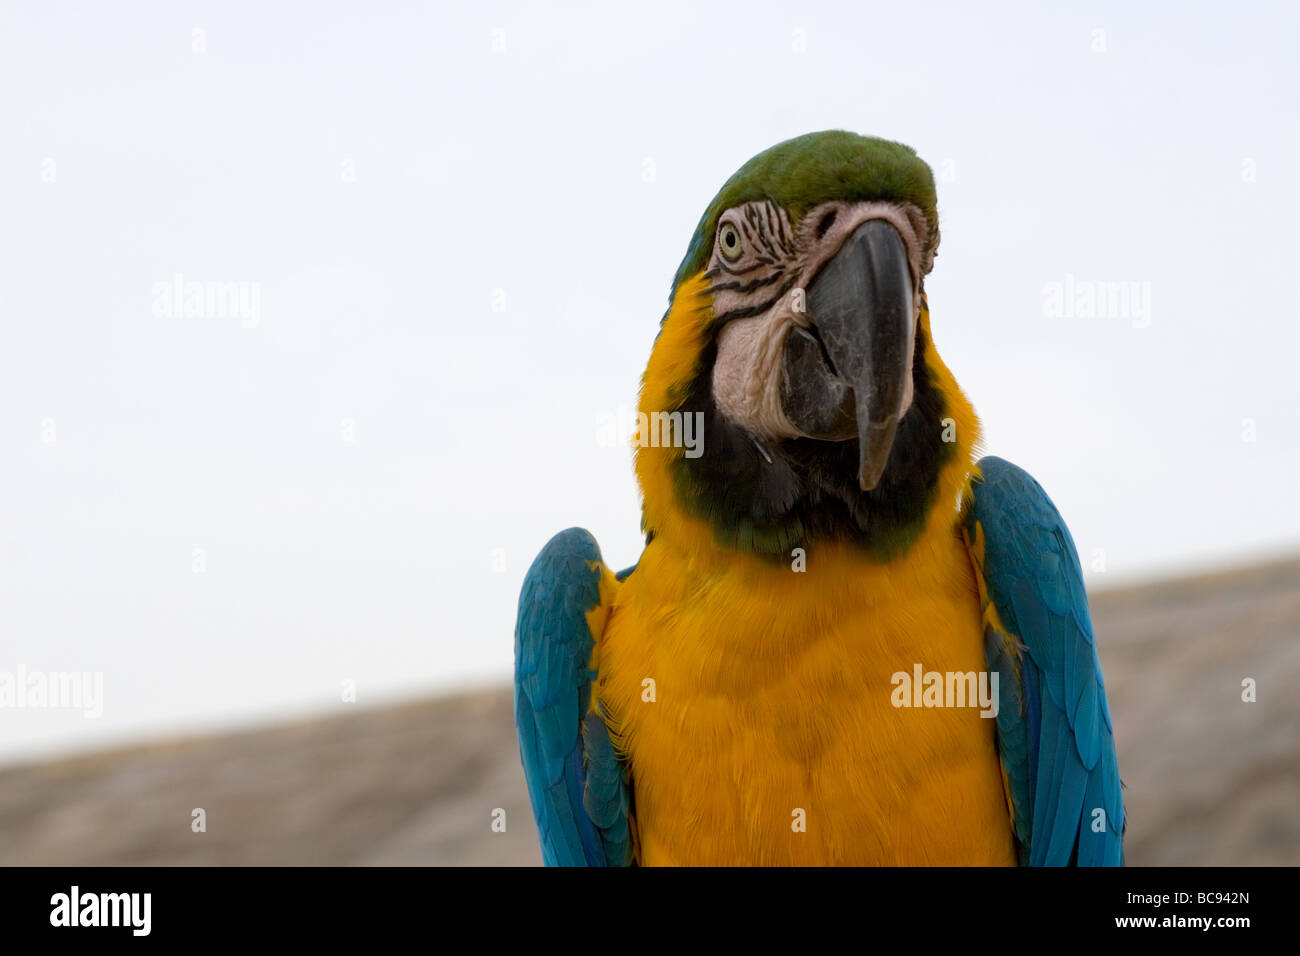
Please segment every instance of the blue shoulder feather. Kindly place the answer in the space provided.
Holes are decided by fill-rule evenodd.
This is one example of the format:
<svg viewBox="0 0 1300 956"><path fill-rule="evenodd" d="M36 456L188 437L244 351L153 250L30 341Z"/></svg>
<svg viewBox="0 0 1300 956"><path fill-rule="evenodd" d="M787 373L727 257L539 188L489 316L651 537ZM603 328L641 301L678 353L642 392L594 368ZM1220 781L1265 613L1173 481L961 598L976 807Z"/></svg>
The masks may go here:
<svg viewBox="0 0 1300 956"><path fill-rule="evenodd" d="M1021 469L1001 459L988 456L979 462L983 478L974 484L973 501L966 518L968 541L983 540L982 562L978 547L973 554L984 592L1005 632L990 623L986 630L986 653L989 668L999 674L1002 701L997 719L999 751L1006 771L1022 865L1121 865L1125 814L1112 729L1081 571L1074 543L1057 509L1037 482Z"/></svg>
<svg viewBox="0 0 1300 956"><path fill-rule="evenodd" d="M546 865L630 866L632 858L627 774L618 758L602 718L590 710L593 673L588 670L595 641L585 616L599 605L601 556L595 541L584 529L572 528L557 534L542 550L527 573L521 592L515 638L515 721L528 790Z"/></svg>

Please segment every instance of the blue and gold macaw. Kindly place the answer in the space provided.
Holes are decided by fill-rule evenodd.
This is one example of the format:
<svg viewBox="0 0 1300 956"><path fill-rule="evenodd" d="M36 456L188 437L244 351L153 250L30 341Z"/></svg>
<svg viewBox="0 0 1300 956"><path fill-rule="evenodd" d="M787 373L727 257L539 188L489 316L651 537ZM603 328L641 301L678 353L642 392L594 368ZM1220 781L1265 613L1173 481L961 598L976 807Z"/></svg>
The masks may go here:
<svg viewBox="0 0 1300 956"><path fill-rule="evenodd" d="M1025 472L998 458L977 459L979 419L934 347L924 284L940 241L931 169L904 145L844 132L823 132L792 139L757 155L727 182L702 217L680 269L642 383L636 454L646 545L635 567L614 575L588 532L570 528L547 543L523 582L516 636L516 729L545 861L551 865L1121 864L1125 819L1113 735L1079 562L1067 527L1043 489Z"/></svg>

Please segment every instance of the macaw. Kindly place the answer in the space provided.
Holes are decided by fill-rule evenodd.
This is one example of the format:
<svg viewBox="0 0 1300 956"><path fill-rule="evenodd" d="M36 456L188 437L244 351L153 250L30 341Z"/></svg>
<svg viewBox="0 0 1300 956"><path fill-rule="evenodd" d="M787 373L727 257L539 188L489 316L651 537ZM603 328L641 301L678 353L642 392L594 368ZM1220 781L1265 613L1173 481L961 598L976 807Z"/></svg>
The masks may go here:
<svg viewBox="0 0 1300 956"><path fill-rule="evenodd" d="M728 180L703 214L680 268L643 377L635 455L645 546L636 565L615 575L589 533L577 527L557 534L538 555L523 583L515 639L515 717L531 805L547 865L1120 865L1125 816L1111 722L1076 548L1060 514L1034 478L1001 458L977 458L980 421L934 346L924 282L940 242L933 172L910 147L882 139L830 130L794 138L756 155Z"/></svg>

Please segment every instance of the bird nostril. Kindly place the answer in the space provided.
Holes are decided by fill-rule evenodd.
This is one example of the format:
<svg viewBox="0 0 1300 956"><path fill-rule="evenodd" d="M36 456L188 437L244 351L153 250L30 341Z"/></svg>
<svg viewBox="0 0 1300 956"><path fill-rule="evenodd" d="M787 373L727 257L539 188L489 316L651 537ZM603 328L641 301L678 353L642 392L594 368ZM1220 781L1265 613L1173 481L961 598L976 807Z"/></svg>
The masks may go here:
<svg viewBox="0 0 1300 956"><path fill-rule="evenodd" d="M816 239L821 240L833 224L838 214L833 210L826 213L819 222L816 231Z"/></svg>

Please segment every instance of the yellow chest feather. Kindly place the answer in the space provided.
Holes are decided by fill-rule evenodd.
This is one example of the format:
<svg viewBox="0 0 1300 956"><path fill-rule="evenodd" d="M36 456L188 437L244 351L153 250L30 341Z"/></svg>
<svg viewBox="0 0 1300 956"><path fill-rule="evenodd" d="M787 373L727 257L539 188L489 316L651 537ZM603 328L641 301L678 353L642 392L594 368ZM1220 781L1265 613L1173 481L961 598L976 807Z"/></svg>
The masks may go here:
<svg viewBox="0 0 1300 956"><path fill-rule="evenodd" d="M1014 864L1011 829L995 747L993 719L981 718L978 707L898 707L894 675L922 670L960 673L985 671L977 588L973 571L954 528L923 534L905 557L881 566L840 545L807 549L804 571L747 558L713 566L655 539L647 548L636 571L618 589L596 653L600 701L631 770L641 863L651 865Z"/></svg>

